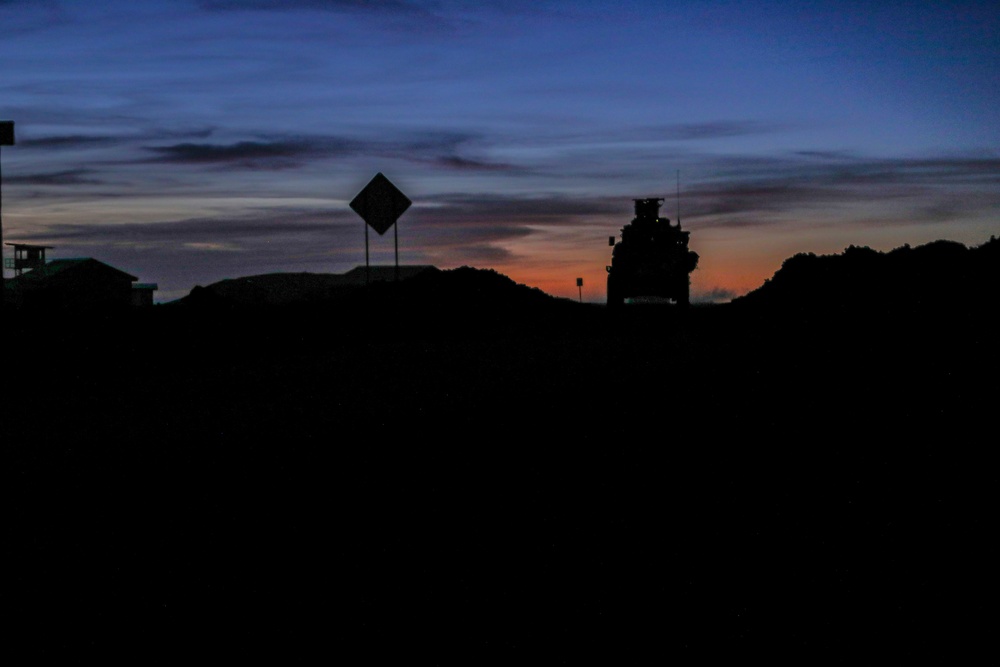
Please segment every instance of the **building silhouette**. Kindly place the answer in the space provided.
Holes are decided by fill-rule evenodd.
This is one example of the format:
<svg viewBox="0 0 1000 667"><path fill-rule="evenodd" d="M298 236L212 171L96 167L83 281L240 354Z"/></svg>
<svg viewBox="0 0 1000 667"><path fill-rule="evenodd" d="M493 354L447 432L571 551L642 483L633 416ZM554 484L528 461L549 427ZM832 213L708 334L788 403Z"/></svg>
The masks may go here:
<svg viewBox="0 0 1000 667"><path fill-rule="evenodd" d="M159 287L154 283L138 283L138 278L121 270L92 258L59 259L46 261L44 251L50 247L21 244L7 244L15 247L15 257L7 264L15 270L15 277L5 280L4 296L7 301L18 307L43 308L121 308L137 306L152 306L153 292Z"/></svg>

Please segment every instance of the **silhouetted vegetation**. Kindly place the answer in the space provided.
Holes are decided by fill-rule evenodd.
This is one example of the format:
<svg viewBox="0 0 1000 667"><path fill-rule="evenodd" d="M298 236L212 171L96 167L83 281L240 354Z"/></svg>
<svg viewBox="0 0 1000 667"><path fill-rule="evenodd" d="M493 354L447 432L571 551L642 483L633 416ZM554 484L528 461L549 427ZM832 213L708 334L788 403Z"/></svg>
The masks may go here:
<svg viewBox="0 0 1000 667"><path fill-rule="evenodd" d="M850 246L840 255L822 256L799 254L785 261L779 271L761 287L734 302L750 308L787 309L813 312L834 310L839 313L847 311L928 312L978 310L1000 304L1000 241L992 237L989 242L974 248L943 240L912 248L907 245L882 254L867 247Z"/></svg>

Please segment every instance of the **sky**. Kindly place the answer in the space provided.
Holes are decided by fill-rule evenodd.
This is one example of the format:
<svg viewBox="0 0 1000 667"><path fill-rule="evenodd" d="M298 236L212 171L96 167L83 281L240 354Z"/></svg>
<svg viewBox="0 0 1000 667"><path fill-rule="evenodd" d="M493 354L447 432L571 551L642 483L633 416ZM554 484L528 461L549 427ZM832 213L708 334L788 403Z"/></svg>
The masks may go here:
<svg viewBox="0 0 1000 667"><path fill-rule="evenodd" d="M51 245L50 257L93 257L159 286L158 300L167 301L224 278L276 272L342 272L364 263L364 224L347 204L374 175L381 171L415 203L397 222L401 263L491 268L551 294L575 298L581 276L585 301L604 302L610 237L632 220L632 198L665 197L664 217L679 218L701 260L691 279L693 300L724 301L755 288L798 252L833 253L855 244L884 250L946 238L977 246L1000 232L1000 10L990 2L661 1L179 0L120 1L0 0L0 119L15 121L17 145L2 148L3 241ZM393 262L393 231L371 235L372 262Z"/></svg>

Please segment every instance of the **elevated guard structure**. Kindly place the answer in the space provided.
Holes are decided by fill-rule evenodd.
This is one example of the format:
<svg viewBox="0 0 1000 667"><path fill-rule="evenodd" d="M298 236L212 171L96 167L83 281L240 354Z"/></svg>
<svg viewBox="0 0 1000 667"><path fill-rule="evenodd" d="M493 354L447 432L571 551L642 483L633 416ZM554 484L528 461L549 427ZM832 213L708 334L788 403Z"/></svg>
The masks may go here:
<svg viewBox="0 0 1000 667"><path fill-rule="evenodd" d="M46 246L12 243L5 244L14 248L14 258L5 258L4 263L4 268L14 269L15 276L21 276L25 270L32 270L39 269L45 266L46 262L46 256L45 251L54 247Z"/></svg>

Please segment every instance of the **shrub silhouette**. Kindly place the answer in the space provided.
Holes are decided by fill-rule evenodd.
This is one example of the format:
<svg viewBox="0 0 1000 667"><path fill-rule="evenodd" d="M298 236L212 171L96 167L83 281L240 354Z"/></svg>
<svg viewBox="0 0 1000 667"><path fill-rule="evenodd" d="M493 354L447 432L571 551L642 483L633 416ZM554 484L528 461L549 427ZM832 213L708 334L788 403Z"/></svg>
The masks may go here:
<svg viewBox="0 0 1000 667"><path fill-rule="evenodd" d="M879 310L904 310L981 305L996 303L1000 289L1000 241L993 237L986 243L972 249L954 241L942 240L911 248L908 244L886 253L852 245L837 255L798 254L786 260L772 278L759 288L733 302L743 306L786 309Z"/></svg>

